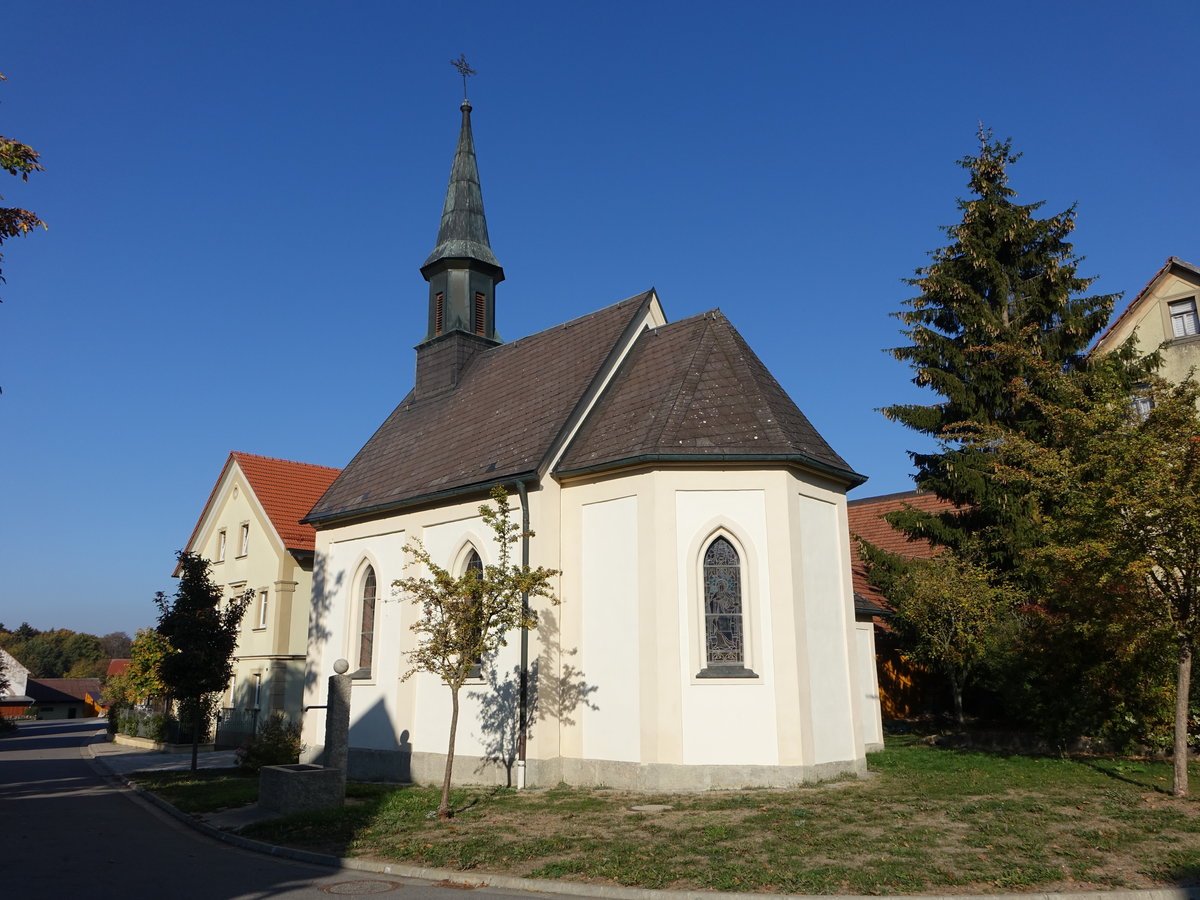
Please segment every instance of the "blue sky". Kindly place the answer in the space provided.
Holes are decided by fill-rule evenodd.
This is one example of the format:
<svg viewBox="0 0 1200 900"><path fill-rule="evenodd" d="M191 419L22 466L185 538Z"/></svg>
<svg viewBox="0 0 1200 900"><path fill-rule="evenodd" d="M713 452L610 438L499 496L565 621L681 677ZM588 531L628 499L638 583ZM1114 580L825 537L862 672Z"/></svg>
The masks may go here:
<svg viewBox="0 0 1200 900"><path fill-rule="evenodd" d="M892 314L912 291L902 282L942 240L966 181L955 160L973 151L979 121L1026 153L1010 175L1023 201L1045 200L1048 213L1079 202L1076 246L1099 290L1133 296L1170 254L1199 263L1195 46L1200 10L1194 3L852 3L278 2L130 3L30 5L0 35L0 132L37 147L47 170L26 184L0 176L0 195L38 212L51 228L6 244L0 314L0 622L104 633L154 624L153 591L172 588L173 552L183 546L230 449L343 466L410 387L427 294L417 268L432 248L457 130L461 83L447 61L464 52L480 74L471 83L476 142L493 247L508 276L498 292L498 325L507 338L517 338L655 286L672 320L720 306L830 443L869 480L853 497L907 490L916 437L875 412L879 406L918 398L908 369L882 352L902 341Z"/></svg>

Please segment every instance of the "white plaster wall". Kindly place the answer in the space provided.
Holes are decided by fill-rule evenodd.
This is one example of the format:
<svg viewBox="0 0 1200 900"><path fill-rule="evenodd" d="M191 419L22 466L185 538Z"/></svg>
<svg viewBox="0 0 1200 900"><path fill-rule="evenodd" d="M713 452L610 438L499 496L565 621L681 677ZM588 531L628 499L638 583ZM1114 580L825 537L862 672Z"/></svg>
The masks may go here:
<svg viewBox="0 0 1200 900"><path fill-rule="evenodd" d="M860 711L863 741L867 747L877 747L883 745L883 737L880 696L875 648L874 626L872 622L855 622L858 675L858 687L861 702Z"/></svg>
<svg viewBox="0 0 1200 900"><path fill-rule="evenodd" d="M516 669L519 665L519 636L519 632L508 635L508 645L502 648L494 659L484 659L484 680L466 683L460 693L460 711L455 753L465 756L488 756L502 751L506 743L504 738L516 715ZM491 532L476 514L468 517L453 518L427 525L422 529L421 538L434 561L456 574L468 542L476 549L485 565L497 564L497 548ZM448 687L436 676L424 673L413 676L414 694L411 721L414 750L426 752L445 752L449 736L451 697ZM518 543L509 562L520 565L520 548ZM401 600L409 609L410 622L417 613L408 600ZM519 508L514 511L519 523ZM404 646L413 646L409 640Z"/></svg>
<svg viewBox="0 0 1200 900"><path fill-rule="evenodd" d="M451 699L448 688L435 676L419 673L404 681L409 664L405 651L415 646L416 637L409 628L418 614L411 601L397 594L392 582L411 574L403 548L410 538L420 538L437 563L454 572L469 541L486 564L497 562L495 539L478 516L479 500L320 531L317 536L318 576L314 581L315 598L309 632L309 686L305 703L324 704L327 679L336 658L347 658L353 669L357 662L358 573L364 559L375 567L378 584L372 677L352 683L351 748L398 750L404 738L415 753L445 753L448 745ZM465 757L490 755L511 732L517 712L515 704L521 634L514 632L494 660L485 660L485 675L490 679L467 683L461 691L456 753ZM324 711L313 710L305 718L305 742L312 746L323 744ZM546 564L547 538L541 533L533 540L531 565ZM471 770L456 767L458 781L473 781ZM514 520L520 522L520 508L516 497L511 498ZM539 655L536 636L531 636L531 660ZM497 686L512 702L496 704ZM520 564L520 548L517 544L510 562Z"/></svg>
<svg viewBox="0 0 1200 900"><path fill-rule="evenodd" d="M583 758L640 762L641 734L639 687L641 666L638 658L639 636L639 571L638 498L630 496L583 505L580 562L581 644L577 666L596 690L587 697L589 705L582 705L573 712L582 730Z"/></svg>
<svg viewBox="0 0 1200 900"><path fill-rule="evenodd" d="M361 588L359 576L365 561L374 566L377 583L371 676L352 683L351 746L375 749L395 749L398 745L397 736L401 730L395 692L391 689L404 670L398 638L406 628L403 605L392 600L391 581L402 577L404 562L403 548L407 535L393 520L379 527L380 533L360 535L349 529L328 543L324 575L327 607L321 608L316 627L327 634L314 676L320 688L323 703L328 678L333 672L333 662L339 658L347 659L353 672L358 663L358 593ZM323 744L323 733L314 743Z"/></svg>
<svg viewBox="0 0 1200 900"><path fill-rule="evenodd" d="M808 696L812 722L813 763L840 761L861 757L861 748L856 745L854 711L857 707L851 686L857 683L857 667L853 665L849 603L843 565L842 536L847 530L839 527L838 507L834 503L801 494L799 498L801 596L804 618L805 651L808 656Z"/></svg>
<svg viewBox="0 0 1200 900"><path fill-rule="evenodd" d="M679 579L675 601L678 606L680 647L687 647L678 675L682 693L682 763L698 765L771 765L779 762L775 707L775 688L772 682L775 655L768 636L773 634L769 570L768 534L764 490L675 490L676 530L674 552ZM718 525L733 534L744 553L743 616L750 666L760 677L734 680L697 679L693 676L702 668L703 625L698 553Z"/></svg>

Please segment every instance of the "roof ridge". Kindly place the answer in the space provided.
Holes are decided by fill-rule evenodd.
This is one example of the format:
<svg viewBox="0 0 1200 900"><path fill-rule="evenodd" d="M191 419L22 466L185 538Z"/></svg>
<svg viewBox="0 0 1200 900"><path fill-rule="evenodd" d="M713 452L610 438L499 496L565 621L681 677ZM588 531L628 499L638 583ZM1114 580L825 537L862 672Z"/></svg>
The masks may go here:
<svg viewBox="0 0 1200 900"><path fill-rule="evenodd" d="M570 320L550 326L538 331L488 349L480 356L490 356L515 347L519 347L534 339L541 337L576 326L594 317L626 305L643 303L653 290L651 289L580 315Z"/></svg>
<svg viewBox="0 0 1200 900"><path fill-rule="evenodd" d="M279 462L289 464L338 471L339 467L282 458L251 453L244 451L230 451L231 456L238 458L247 458L275 462Z"/></svg>

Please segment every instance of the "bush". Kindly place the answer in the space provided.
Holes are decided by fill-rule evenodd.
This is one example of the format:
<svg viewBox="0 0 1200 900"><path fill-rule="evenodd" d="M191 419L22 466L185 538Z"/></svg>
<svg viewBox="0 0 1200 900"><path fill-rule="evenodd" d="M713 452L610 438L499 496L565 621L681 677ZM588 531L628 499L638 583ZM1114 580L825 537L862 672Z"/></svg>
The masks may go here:
<svg viewBox="0 0 1200 900"><path fill-rule="evenodd" d="M244 744L237 751L239 764L250 771L257 772L264 766L296 764L303 749L301 741L299 725L291 722L282 713L274 713L262 722L255 737Z"/></svg>

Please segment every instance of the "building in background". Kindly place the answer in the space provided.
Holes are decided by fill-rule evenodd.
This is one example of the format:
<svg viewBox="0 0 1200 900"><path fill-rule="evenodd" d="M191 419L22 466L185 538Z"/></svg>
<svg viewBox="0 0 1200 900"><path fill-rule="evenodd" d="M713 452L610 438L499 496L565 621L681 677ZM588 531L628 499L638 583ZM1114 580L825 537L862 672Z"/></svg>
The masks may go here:
<svg viewBox="0 0 1200 900"><path fill-rule="evenodd" d="M234 677L224 697L216 735L218 746L236 746L252 734L260 718L278 712L299 723L303 698L309 614L311 609L314 530L299 521L330 485L340 470L321 466L232 451L222 469L185 549L210 560L213 581L222 588L226 599L250 591L253 597L244 616L234 658Z"/></svg>

